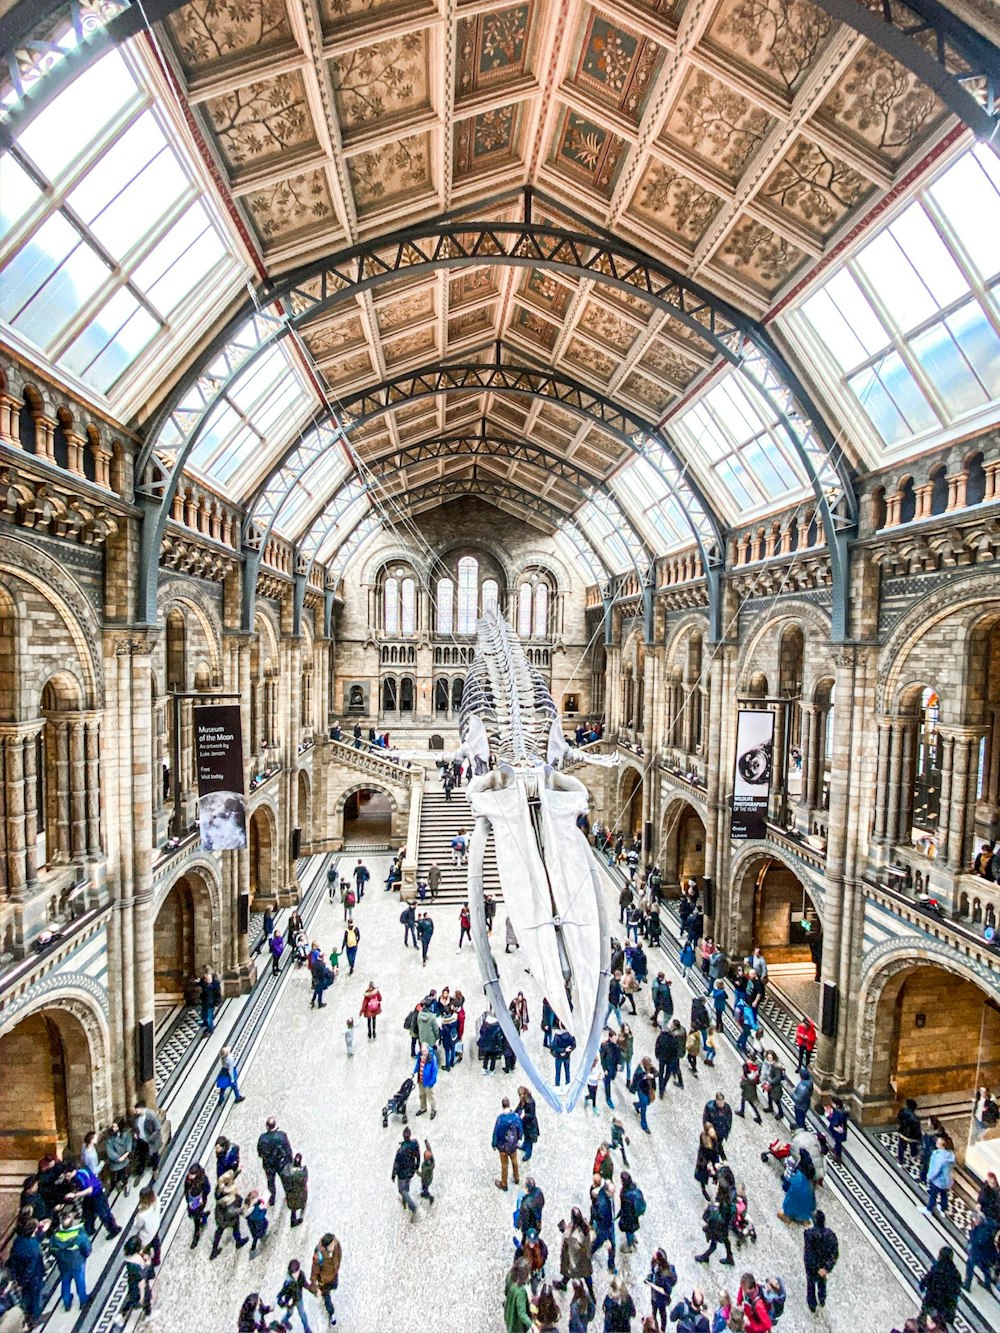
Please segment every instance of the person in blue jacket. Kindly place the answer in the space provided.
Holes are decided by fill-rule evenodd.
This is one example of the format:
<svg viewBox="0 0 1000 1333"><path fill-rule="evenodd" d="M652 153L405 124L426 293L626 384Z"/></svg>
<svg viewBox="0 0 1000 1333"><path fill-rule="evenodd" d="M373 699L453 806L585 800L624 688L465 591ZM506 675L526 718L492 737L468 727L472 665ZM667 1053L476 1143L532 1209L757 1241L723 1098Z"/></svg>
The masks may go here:
<svg viewBox="0 0 1000 1333"><path fill-rule="evenodd" d="M608 1244L608 1271L617 1274L616 1261L616 1244L614 1230L615 1207L614 1202L613 1185L612 1181L603 1181L592 1191L591 1214L591 1223L594 1233L594 1238L591 1248L591 1255L595 1254L604 1244Z"/></svg>
<svg viewBox="0 0 1000 1333"><path fill-rule="evenodd" d="M500 1178L495 1181L497 1188L506 1191L508 1187L508 1169L512 1170L514 1185L519 1183L518 1149L523 1137L523 1128L521 1120L517 1113L511 1110L509 1098L503 1098L501 1114L496 1118L492 1138L492 1147L499 1153L501 1170Z"/></svg>
<svg viewBox="0 0 1000 1333"><path fill-rule="evenodd" d="M561 1026L553 1033L551 1049L555 1060L555 1086L559 1087L562 1076L568 1085L570 1081L570 1055L577 1045L575 1037Z"/></svg>
<svg viewBox="0 0 1000 1333"><path fill-rule="evenodd" d="M422 1043L418 1052L412 1074L419 1090L420 1108L416 1115L421 1115L429 1111L433 1120L436 1116L436 1106L434 1089L436 1085L438 1074L438 1063L435 1051L426 1043Z"/></svg>
<svg viewBox="0 0 1000 1333"><path fill-rule="evenodd" d="M56 1263L61 1281L61 1297L64 1308L68 1313L72 1304L74 1286L82 1309L88 1299L86 1287L86 1261L93 1249L76 1209L66 1208L61 1211L58 1229L50 1236L49 1250Z"/></svg>
<svg viewBox="0 0 1000 1333"><path fill-rule="evenodd" d="M41 1234L38 1221L29 1214L19 1220L7 1261L8 1270L20 1289L26 1325L29 1330L40 1320L43 1303L43 1292L45 1269L40 1238Z"/></svg>

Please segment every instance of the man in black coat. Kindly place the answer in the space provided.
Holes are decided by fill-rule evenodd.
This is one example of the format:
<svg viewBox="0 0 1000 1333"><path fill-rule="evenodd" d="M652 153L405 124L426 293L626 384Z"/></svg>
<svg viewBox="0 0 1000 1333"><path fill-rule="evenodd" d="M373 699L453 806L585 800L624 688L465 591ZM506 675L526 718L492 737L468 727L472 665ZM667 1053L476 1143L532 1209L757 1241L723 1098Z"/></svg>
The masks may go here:
<svg viewBox="0 0 1000 1333"><path fill-rule="evenodd" d="M416 1221L417 1205L410 1195L410 1184L420 1165L420 1154L417 1145L412 1139L412 1132L408 1126L403 1131L403 1138L397 1149L392 1168L391 1179L396 1183L402 1205L410 1210L411 1221Z"/></svg>
<svg viewBox="0 0 1000 1333"><path fill-rule="evenodd" d="M434 929L434 923L427 913L423 913L415 925L419 936L422 953L423 966L426 966L429 946Z"/></svg>
<svg viewBox="0 0 1000 1333"><path fill-rule="evenodd" d="M658 1095L662 1099L673 1068L676 1066L677 1073L680 1074L677 1044L674 1034L668 1029L664 1029L659 1032L655 1042L654 1051L658 1064Z"/></svg>
<svg viewBox="0 0 1000 1333"><path fill-rule="evenodd" d="M293 1154L288 1136L282 1131L278 1129L276 1120L272 1117L266 1121L266 1131L258 1138L257 1151L265 1171L270 1198L270 1204L274 1206L276 1195L275 1182L285 1167L293 1161Z"/></svg>
<svg viewBox="0 0 1000 1333"><path fill-rule="evenodd" d="M733 1115L731 1107L727 1103L723 1092L719 1091L707 1102L703 1115L703 1120L713 1126L718 1137L720 1158L726 1161L725 1142L731 1132Z"/></svg>
<svg viewBox="0 0 1000 1333"><path fill-rule="evenodd" d="M826 1226L825 1213L821 1210L816 1210L812 1226L804 1231L804 1259L807 1287L807 1303L811 1312L816 1313L817 1305L825 1307L827 1290L827 1279L839 1258L839 1246L837 1237L833 1230Z"/></svg>
<svg viewBox="0 0 1000 1333"><path fill-rule="evenodd" d="M206 1037L214 1031L215 1014L222 1001L221 985L211 968L207 968L198 981L202 1028Z"/></svg>
<svg viewBox="0 0 1000 1333"><path fill-rule="evenodd" d="M948 1325L953 1324L962 1287L962 1277L954 1261L954 1252L950 1246L943 1246L940 1251L937 1259L919 1281L919 1287L924 1294L920 1315L932 1314Z"/></svg>
<svg viewBox="0 0 1000 1333"><path fill-rule="evenodd" d="M621 1062L620 1050L616 1039L608 1029L599 1049L599 1057L603 1073L603 1081L607 1107L614 1109L614 1104L611 1099L611 1084L617 1073Z"/></svg>

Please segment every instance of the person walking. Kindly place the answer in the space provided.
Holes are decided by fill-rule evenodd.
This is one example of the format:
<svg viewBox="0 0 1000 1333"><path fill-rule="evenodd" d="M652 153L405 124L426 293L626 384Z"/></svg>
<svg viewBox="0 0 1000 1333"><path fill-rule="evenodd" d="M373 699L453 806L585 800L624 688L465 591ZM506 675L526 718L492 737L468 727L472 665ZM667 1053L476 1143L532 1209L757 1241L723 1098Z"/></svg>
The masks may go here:
<svg viewBox="0 0 1000 1333"><path fill-rule="evenodd" d="M661 1333L666 1333L668 1310L673 1290L677 1282L677 1273L675 1267L670 1263L666 1251L659 1247L654 1253L651 1259L649 1274L645 1281L650 1288L651 1306L651 1315L654 1327Z"/></svg>
<svg viewBox="0 0 1000 1333"><path fill-rule="evenodd" d="M935 1261L919 1281L919 1287L923 1294L920 1314L922 1318L930 1314L943 1326L949 1326L954 1322L962 1287L961 1275L954 1261L954 1252L951 1246L942 1246Z"/></svg>
<svg viewBox="0 0 1000 1333"><path fill-rule="evenodd" d="M612 1278L603 1304L604 1322L604 1333L631 1333L632 1321L636 1314L635 1305L621 1277L616 1274Z"/></svg>
<svg viewBox="0 0 1000 1333"><path fill-rule="evenodd" d="M89 1299L86 1287L86 1262L92 1251L91 1242L85 1231L79 1211L73 1207L65 1207L60 1211L58 1226L49 1236L48 1247L49 1253L55 1260L60 1280L60 1293L63 1306L67 1312L71 1309L74 1287L82 1311Z"/></svg>
<svg viewBox="0 0 1000 1333"><path fill-rule="evenodd" d="M611 1085L618 1072L620 1061L620 1054L617 1040L612 1032L608 1028L599 1049L599 1057L603 1074L603 1081L606 1103L610 1109L614 1109L614 1104L611 1098Z"/></svg>
<svg viewBox="0 0 1000 1333"><path fill-rule="evenodd" d="M618 1227L625 1237L625 1242L621 1247L622 1253L634 1251L636 1247L636 1239L640 1226L640 1219L646 1209L646 1203L641 1190L628 1171L622 1170L620 1179Z"/></svg>
<svg viewBox="0 0 1000 1333"><path fill-rule="evenodd" d="M510 1109L509 1098L503 1098L501 1112L496 1119L492 1136L492 1148L499 1153L500 1167L500 1177L495 1180L496 1187L504 1191L508 1190L508 1170L512 1173L514 1185L519 1184L518 1148L523 1138L523 1128L520 1117Z"/></svg>
<svg viewBox="0 0 1000 1333"><path fill-rule="evenodd" d="M404 905L399 918L400 923L404 925L404 949L412 943L413 947L418 947L415 909L412 901L407 901Z"/></svg>
<svg viewBox="0 0 1000 1333"><path fill-rule="evenodd" d="M651 1058L647 1056L642 1059L636 1070L632 1083L632 1089L637 1097L633 1107L640 1115L640 1127L648 1136L651 1132L648 1126L647 1117L648 1108L654 1096L656 1076Z"/></svg>
<svg viewBox="0 0 1000 1333"><path fill-rule="evenodd" d="M784 1069L774 1049L766 1051L761 1069L760 1086L767 1096L767 1111L772 1114L779 1120L783 1120L782 1095L784 1080Z"/></svg>
<svg viewBox="0 0 1000 1333"><path fill-rule="evenodd" d="M276 1199L276 1178L280 1176L286 1166L292 1161L294 1156L288 1137L285 1132L278 1129L276 1119L272 1117L267 1120L265 1132L260 1135L257 1146L257 1151L265 1171L269 1193L269 1203L273 1206Z"/></svg>
<svg viewBox="0 0 1000 1333"><path fill-rule="evenodd" d="M271 936L268 944L272 967L272 975L277 976L280 970L282 957L284 952L285 944L284 936L279 932L275 931Z"/></svg>
<svg viewBox="0 0 1000 1333"><path fill-rule="evenodd" d="M657 975L651 985L651 995L654 1007L651 1020L654 1026L660 1026L658 1016L662 1013L666 1019L672 1018L674 1011L671 982L661 970Z"/></svg>
<svg viewBox="0 0 1000 1333"><path fill-rule="evenodd" d="M726 1160L725 1144L731 1132L733 1113L722 1091L717 1091L714 1097L707 1102L703 1114L704 1121L712 1125L717 1134L719 1156L722 1161Z"/></svg>
<svg viewBox="0 0 1000 1333"><path fill-rule="evenodd" d="M434 930L434 922L425 911L418 920L416 926L422 953L422 965L426 968L429 947Z"/></svg>
<svg viewBox="0 0 1000 1333"><path fill-rule="evenodd" d="M240 1172L240 1150L238 1145L231 1143L226 1136L219 1136L215 1142L214 1149L216 1177L217 1181L226 1171L232 1171L235 1177Z"/></svg>
<svg viewBox="0 0 1000 1333"><path fill-rule="evenodd" d="M730 1228L735 1216L735 1204L729 1190L720 1182L717 1186L715 1199L709 1202L703 1213L703 1230L708 1246L703 1252L694 1256L697 1263L708 1263L717 1246L722 1245L725 1250L725 1257L719 1262L724 1265L733 1266L734 1262L730 1240Z"/></svg>
<svg viewBox="0 0 1000 1333"><path fill-rule="evenodd" d="M367 1033L369 1039L376 1039L376 1033L377 1017L381 1011L382 999L381 994L374 982L370 979L363 997L359 1015L365 1018L367 1023Z"/></svg>
<svg viewBox="0 0 1000 1333"><path fill-rule="evenodd" d="M428 1139L424 1139L424 1151L421 1157L419 1172L421 1183L420 1197L428 1200L430 1204L434 1204L434 1196L430 1192L430 1187L433 1181L436 1165L432 1149Z"/></svg>
<svg viewBox="0 0 1000 1333"><path fill-rule="evenodd" d="M215 1203L214 1212L215 1230L209 1258L213 1260L218 1256L223 1236L228 1229L232 1231L236 1247L241 1248L249 1242L250 1238L241 1234L240 1224L243 1214L243 1200L236 1190L234 1172L228 1170L219 1178L215 1190Z"/></svg>
<svg viewBox="0 0 1000 1333"><path fill-rule="evenodd" d="M570 1079L570 1055L576 1047L576 1037L561 1025L553 1034L551 1049L555 1062L555 1086L559 1088L562 1077L568 1086Z"/></svg>
<svg viewBox="0 0 1000 1333"><path fill-rule="evenodd" d="M266 1205L257 1190L252 1190L247 1197L244 1207L248 1230L251 1238L251 1257L255 1254L258 1246L264 1239L269 1228Z"/></svg>
<svg viewBox="0 0 1000 1333"><path fill-rule="evenodd" d="M811 1154L804 1149L800 1152L798 1162L785 1186L785 1194L782 1206L779 1210L777 1216L783 1222L793 1221L803 1223L812 1221L815 1211L815 1183L816 1173Z"/></svg>
<svg viewBox="0 0 1000 1333"><path fill-rule="evenodd" d="M713 1125L706 1120L703 1124L699 1138L694 1175L700 1186L702 1195L706 1200L710 1199L707 1189L708 1181L715 1180L720 1159L717 1133Z"/></svg>
<svg viewBox="0 0 1000 1333"><path fill-rule="evenodd" d="M363 899L366 886L370 878L370 873L360 857L353 871L353 875L355 882L358 903Z"/></svg>
<svg viewBox="0 0 1000 1333"><path fill-rule="evenodd" d="M124 1260L123 1271L127 1284L125 1299L112 1321L112 1328L124 1329L133 1310L141 1308L146 1319L151 1315L152 1284L155 1277L155 1269L148 1250L144 1250L138 1236L132 1235L126 1241L123 1248Z"/></svg>
<svg viewBox="0 0 1000 1333"><path fill-rule="evenodd" d="M565 1290L570 1282L584 1284L589 1295L594 1296L593 1282L592 1235L591 1229L579 1208L573 1206L568 1223L561 1221L558 1226L562 1236L560 1259L560 1280L554 1284L559 1290Z"/></svg>
<svg viewBox="0 0 1000 1333"><path fill-rule="evenodd" d="M539 1137L539 1129L535 1099L527 1087L521 1085L518 1089L518 1102L516 1112L520 1119L522 1128L523 1161L528 1162L533 1154L534 1146Z"/></svg>
<svg viewBox="0 0 1000 1333"><path fill-rule="evenodd" d="M594 1297L582 1281L575 1280L573 1284L569 1309L569 1316L568 1333L587 1333L596 1312L596 1305Z"/></svg>
<svg viewBox="0 0 1000 1333"><path fill-rule="evenodd" d="M971 1290L973 1277L977 1266L982 1273L981 1284L988 1293L992 1293L991 1275L998 1258L995 1236L995 1229L990 1219L978 1211L974 1216L973 1225L969 1233L964 1288L967 1292Z"/></svg>
<svg viewBox="0 0 1000 1333"><path fill-rule="evenodd" d="M825 1306L827 1293L827 1280L839 1258L839 1245L837 1236L826 1224L825 1211L818 1209L814 1212L813 1223L804 1231L804 1260L807 1288L807 1305L812 1313L816 1314L817 1306Z"/></svg>
<svg viewBox="0 0 1000 1333"><path fill-rule="evenodd" d="M360 939L360 931L353 921L353 916L348 916L341 946L346 953L349 966L349 975L354 975L355 962Z"/></svg>
<svg viewBox="0 0 1000 1333"><path fill-rule="evenodd" d="M287 1330L291 1325L293 1311L297 1311L302 1327L303 1333L311 1333L303 1299L303 1294L308 1285L298 1260L292 1259L288 1265L287 1274L276 1298L278 1307L285 1311L279 1325Z"/></svg>
<svg viewBox="0 0 1000 1333"><path fill-rule="evenodd" d="M814 1084L810 1073L805 1069L801 1069L799 1079L792 1091L792 1098L794 1113L794 1122L796 1129L805 1128L807 1114L811 1106Z"/></svg>
<svg viewBox="0 0 1000 1333"><path fill-rule="evenodd" d="M458 952L462 949L464 940L468 939L471 944L471 916L468 904L463 904L460 910L460 935L458 945Z"/></svg>
<svg viewBox="0 0 1000 1333"><path fill-rule="evenodd" d="M417 1205L410 1195L411 1183L420 1166L420 1156L417 1144L413 1141L411 1128L407 1127L403 1129L403 1137L397 1149L393 1162L391 1178L396 1184L402 1206L409 1209L412 1223L417 1220Z"/></svg>
<svg viewBox="0 0 1000 1333"><path fill-rule="evenodd" d="M528 1285L530 1278L530 1266L525 1258L517 1257L506 1279L504 1297L504 1313L505 1333L530 1333L533 1327L533 1323L530 1312L530 1302L528 1292Z"/></svg>
<svg viewBox="0 0 1000 1333"><path fill-rule="evenodd" d="M608 1271L617 1274L616 1259L616 1244L614 1230L615 1209L614 1209L613 1182L597 1179L591 1193L591 1224L594 1236L591 1246L592 1255L602 1248L603 1244L608 1244Z"/></svg>
<svg viewBox="0 0 1000 1333"><path fill-rule="evenodd" d="M902 1166L906 1166L911 1156L919 1160L922 1146L923 1131L915 1099L908 1098L897 1114L897 1161Z"/></svg>
<svg viewBox="0 0 1000 1333"><path fill-rule="evenodd" d="M797 1026L795 1036L795 1042L798 1053L800 1069L805 1069L809 1067L817 1041L817 1031L814 1022L811 1017L806 1016Z"/></svg>
<svg viewBox="0 0 1000 1333"><path fill-rule="evenodd" d="M328 1232L323 1235L312 1256L309 1286L310 1290L321 1298L329 1320L330 1328L336 1327L337 1321L332 1293L338 1288L342 1256L341 1244L333 1232Z"/></svg>
<svg viewBox="0 0 1000 1333"><path fill-rule="evenodd" d="M203 973L198 980L199 1000L203 1033L207 1037L214 1031L215 1019L215 1014L222 1001L221 984L210 967L206 967Z"/></svg>
<svg viewBox="0 0 1000 1333"><path fill-rule="evenodd" d="M296 1153L290 1163L286 1164L281 1173L281 1179L285 1195L285 1201L291 1216L290 1225L295 1228L304 1220L303 1215L308 1199L308 1169L303 1163L301 1153Z"/></svg>
<svg viewBox="0 0 1000 1333"><path fill-rule="evenodd" d="M238 1081L238 1069L236 1059L231 1048L227 1046L221 1049L219 1060L220 1070L215 1083L219 1092L218 1106L223 1104L227 1092L232 1089L235 1095L235 1103L241 1103L247 1099L240 1092Z"/></svg>
<svg viewBox="0 0 1000 1333"><path fill-rule="evenodd" d="M438 1075L438 1061L434 1050L425 1043L421 1043L413 1072L414 1079L418 1086L420 1105L417 1115L422 1115L429 1111L432 1121L436 1116L436 1103L434 1090Z"/></svg>
<svg viewBox="0 0 1000 1333"><path fill-rule="evenodd" d="M45 1275L45 1264L42 1249L40 1223L28 1212L18 1219L14 1238L7 1257L7 1268L19 1288L26 1329L30 1331L40 1321L43 1305L43 1294Z"/></svg>
<svg viewBox="0 0 1000 1333"><path fill-rule="evenodd" d="M139 1099L134 1110L134 1166L136 1183L141 1178L148 1166L154 1177L158 1171L163 1144L163 1120L159 1113L146 1105L144 1100Z"/></svg>
<svg viewBox="0 0 1000 1333"><path fill-rule="evenodd" d="M760 1069L754 1061L748 1059L744 1060L740 1084L740 1105L735 1114L741 1118L745 1118L746 1108L750 1108L758 1125L762 1124L758 1101L758 1089L760 1077Z"/></svg>

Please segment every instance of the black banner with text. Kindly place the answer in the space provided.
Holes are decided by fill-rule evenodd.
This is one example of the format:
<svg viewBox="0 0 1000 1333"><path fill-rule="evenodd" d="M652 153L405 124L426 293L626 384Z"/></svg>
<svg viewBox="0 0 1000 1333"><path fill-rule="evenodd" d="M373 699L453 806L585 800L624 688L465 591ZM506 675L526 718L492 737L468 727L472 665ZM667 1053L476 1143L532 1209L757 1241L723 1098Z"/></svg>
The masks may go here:
<svg viewBox="0 0 1000 1333"><path fill-rule="evenodd" d="M739 710L738 717L735 770L732 803L731 836L734 840L765 838L772 769L772 754L775 716L770 710Z"/></svg>
<svg viewBox="0 0 1000 1333"><path fill-rule="evenodd" d="M240 707L236 704L200 705L193 710L199 802L199 820L202 848L207 851L243 849L247 847L247 837Z"/></svg>

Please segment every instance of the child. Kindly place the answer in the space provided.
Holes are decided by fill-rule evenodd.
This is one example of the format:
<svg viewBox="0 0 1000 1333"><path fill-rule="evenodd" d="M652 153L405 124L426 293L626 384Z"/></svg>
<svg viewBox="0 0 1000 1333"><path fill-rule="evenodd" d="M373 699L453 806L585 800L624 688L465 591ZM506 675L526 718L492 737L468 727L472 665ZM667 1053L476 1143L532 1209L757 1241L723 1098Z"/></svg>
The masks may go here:
<svg viewBox="0 0 1000 1333"><path fill-rule="evenodd" d="M685 1044L685 1051L690 1070L697 1077L697 1057L701 1047L701 1040L699 1032L695 1029L692 1029L687 1036Z"/></svg>
<svg viewBox="0 0 1000 1333"><path fill-rule="evenodd" d="M252 1239L251 1256L255 1253L258 1243L264 1239L269 1225L266 1207L258 1191L253 1190L247 1195L246 1206L247 1225Z"/></svg>
<svg viewBox="0 0 1000 1333"><path fill-rule="evenodd" d="M599 1059L595 1058L592 1068L588 1077L587 1088L587 1100L591 1105L594 1115L598 1114L596 1103L597 1088L601 1077L601 1071Z"/></svg>
<svg viewBox="0 0 1000 1333"><path fill-rule="evenodd" d="M349 1016L346 1022L345 1039L345 1043L348 1057L353 1056L354 1050L354 1018Z"/></svg>
<svg viewBox="0 0 1000 1333"><path fill-rule="evenodd" d="M610 1150L620 1149L622 1154L623 1166L627 1168L629 1164L625 1150L625 1146L631 1142L625 1133L623 1124L620 1118L615 1116L612 1121Z"/></svg>
<svg viewBox="0 0 1000 1333"><path fill-rule="evenodd" d="M114 1321L118 1327L124 1327L131 1312L141 1307L145 1316L149 1316L151 1312L151 1284L156 1272L152 1260L152 1248L143 1249L140 1237L136 1234L129 1237L124 1244L125 1263L124 1268L128 1284L128 1288L125 1300Z"/></svg>
<svg viewBox="0 0 1000 1333"><path fill-rule="evenodd" d="M339 950L335 947L331 947L327 960L329 969L335 980L339 972Z"/></svg>
<svg viewBox="0 0 1000 1333"><path fill-rule="evenodd" d="M767 1277L762 1290L762 1295L768 1307L772 1323L772 1327L776 1327L779 1320L784 1311L787 1297L786 1288L783 1279L775 1275Z"/></svg>
<svg viewBox="0 0 1000 1333"><path fill-rule="evenodd" d="M715 1024L710 1024L705 1036L703 1055L706 1064L710 1067L714 1066L718 1048L718 1042L717 1029Z"/></svg>
<svg viewBox="0 0 1000 1333"><path fill-rule="evenodd" d="M421 1181L421 1190L420 1197L428 1199L432 1205L435 1197L430 1193L430 1186L433 1179L435 1167L435 1161L429 1141L425 1139L425 1146L419 1172Z"/></svg>

